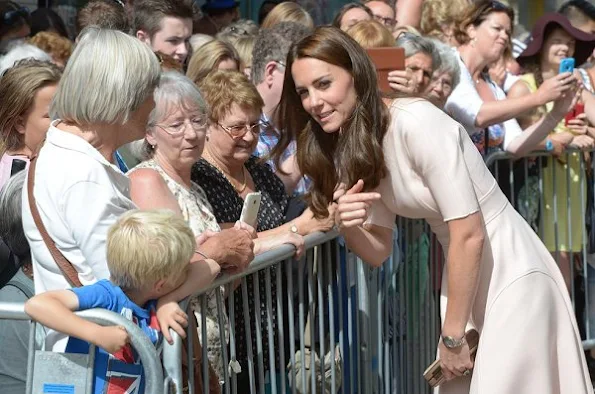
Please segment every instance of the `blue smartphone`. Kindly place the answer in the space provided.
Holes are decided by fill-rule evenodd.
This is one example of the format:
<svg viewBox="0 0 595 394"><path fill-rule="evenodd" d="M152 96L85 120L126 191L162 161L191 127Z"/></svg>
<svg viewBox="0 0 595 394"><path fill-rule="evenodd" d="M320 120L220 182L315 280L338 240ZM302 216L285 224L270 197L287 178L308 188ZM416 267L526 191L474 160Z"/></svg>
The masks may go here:
<svg viewBox="0 0 595 394"><path fill-rule="evenodd" d="M561 61L559 69L559 73L563 73L568 72L572 73L574 71L575 63L575 59L573 58L565 58Z"/></svg>

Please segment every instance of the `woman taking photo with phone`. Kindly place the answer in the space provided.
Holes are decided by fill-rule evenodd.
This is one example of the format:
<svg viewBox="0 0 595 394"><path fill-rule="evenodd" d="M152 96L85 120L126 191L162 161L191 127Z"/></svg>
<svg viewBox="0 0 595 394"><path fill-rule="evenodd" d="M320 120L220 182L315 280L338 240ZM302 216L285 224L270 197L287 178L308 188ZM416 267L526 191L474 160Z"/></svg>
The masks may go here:
<svg viewBox="0 0 595 394"><path fill-rule="evenodd" d="M470 5L457 24L456 37L460 44L457 50L461 72L460 82L446 102L445 111L463 125L478 149L484 156L496 151L504 150L516 156L520 156L536 148L551 129L543 122L537 122L523 130L515 120L518 115L551 101L556 103L556 107L552 114L558 122L565 114L561 97L576 89L577 79L570 73L563 73L539 87L537 91L523 99L507 97L501 87L492 81L487 70L488 66L498 61L510 44L510 39L514 18L514 12L512 8L498 1L481 0ZM505 189L505 195L512 195Z"/></svg>
<svg viewBox="0 0 595 394"><path fill-rule="evenodd" d="M543 216L543 238L547 248L557 260L569 291L572 283L572 253L580 253L582 248L584 228L582 219L585 215L586 187L580 184L585 178L584 170L581 170L581 157L579 151L560 156L566 146L577 148L593 148L595 135L587 135L587 114L584 113L567 121L563 119L552 129L548 137L540 143L540 149L552 152L556 157L548 157L543 172L543 204L540 211ZM586 61L595 47L595 36L583 32L573 27L566 17L558 13L549 13L540 18L532 31L530 43L517 60L528 73L513 85L509 93L509 98L525 98L538 90L543 84L569 69L573 69L572 62L578 67ZM539 119L551 112L554 104L551 102L523 113L516 118L523 129L529 127ZM592 104L593 96L586 88L581 95L580 107L584 107L584 103ZM568 232L570 222L572 233ZM570 63L570 68L564 65Z"/></svg>
<svg viewBox="0 0 595 394"><path fill-rule="evenodd" d="M296 135L299 167L314 181L309 203L315 214L324 215L331 200L338 203L336 221L349 247L371 265L380 266L391 253L395 215L426 219L444 248L447 257L442 286L442 334L438 352L447 382L439 387L438 393L526 394L543 393L583 394L593 393L571 304L561 274L551 256L536 235L503 195L464 128L427 101L417 98L396 99L386 108L379 95L374 67L363 49L345 34L334 28L322 27L293 46L288 55L284 87L277 118L283 121L281 127ZM480 341L474 365L464 335L469 326L480 331ZM565 99L569 108L574 100L572 95Z"/></svg>

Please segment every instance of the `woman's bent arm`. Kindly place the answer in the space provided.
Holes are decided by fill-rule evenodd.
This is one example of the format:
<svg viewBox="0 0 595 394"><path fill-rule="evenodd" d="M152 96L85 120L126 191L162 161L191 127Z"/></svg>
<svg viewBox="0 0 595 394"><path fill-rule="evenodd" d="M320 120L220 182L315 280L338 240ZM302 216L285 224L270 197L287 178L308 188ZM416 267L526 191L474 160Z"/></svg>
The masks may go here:
<svg viewBox="0 0 595 394"><path fill-rule="evenodd" d="M365 262L374 267L378 267L382 265L391 254L393 245L393 230L388 228L374 225L367 225L364 227L355 227L345 228L341 232L345 239L347 246Z"/></svg>
<svg viewBox="0 0 595 394"><path fill-rule="evenodd" d="M450 237L447 259L448 279L448 288L447 295L448 299L442 333L445 335L460 338L464 335L466 325L469 320L473 303L477 288L481 259L485 237L485 233L481 214L478 212L461 219L452 220L448 222Z"/></svg>

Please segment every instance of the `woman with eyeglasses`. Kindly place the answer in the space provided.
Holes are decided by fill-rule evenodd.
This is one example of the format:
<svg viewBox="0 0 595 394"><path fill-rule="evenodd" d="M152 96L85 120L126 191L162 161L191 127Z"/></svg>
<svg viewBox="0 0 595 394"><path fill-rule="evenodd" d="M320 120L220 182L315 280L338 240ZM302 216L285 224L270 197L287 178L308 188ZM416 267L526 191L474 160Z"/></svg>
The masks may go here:
<svg viewBox="0 0 595 394"><path fill-rule="evenodd" d="M268 240L277 244L290 243L299 248L303 247L303 236L318 231L327 231L333 227L333 218L316 220L309 209L292 222L286 223L286 215L289 199L283 183L273 172L270 167L253 155L260 131L269 126L260 120L264 103L254 85L240 72L215 71L207 76L199 86L209 108L208 139L202 157L192 170L192 180L201 186L206 193L218 223L225 229L239 219L246 196L252 192L261 192L262 196L256 229L259 239ZM243 304L244 298L241 289L235 292L234 304L237 357L244 368L238 379L238 387L248 387L247 360L247 339L244 322L249 320L254 333L256 314L254 306L265 302L265 275L259 275L260 300L256 299L252 280L247 281L249 316L244 315ZM268 335L273 335L275 343L274 349L278 349L277 323L273 321L273 332L268 333L266 316L262 316L262 327L264 331L262 343L268 343ZM265 365L269 365L269 356L275 358L275 365L279 366L288 360L278 360L278 355L265 347L264 354ZM271 269L271 283L276 283L276 269ZM277 315L277 305L273 303L272 317ZM276 299L277 287L273 286L271 296Z"/></svg>
<svg viewBox="0 0 595 394"><path fill-rule="evenodd" d="M30 35L30 17L29 10L12 1L0 1L0 55L4 54L8 49L10 42L14 40L23 39Z"/></svg>

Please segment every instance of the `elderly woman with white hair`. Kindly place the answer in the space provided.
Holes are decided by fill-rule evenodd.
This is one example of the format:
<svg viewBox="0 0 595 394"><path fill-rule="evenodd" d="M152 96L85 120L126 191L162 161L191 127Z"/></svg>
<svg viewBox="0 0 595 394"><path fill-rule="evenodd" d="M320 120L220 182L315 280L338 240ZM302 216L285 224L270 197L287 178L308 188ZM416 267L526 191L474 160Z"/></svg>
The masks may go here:
<svg viewBox="0 0 595 394"><path fill-rule="evenodd" d="M145 44L121 32L90 27L84 30L60 81L50 109L51 123L44 143L29 169L29 176L34 176L32 195L36 201L29 201L27 192L23 191L23 207L36 206L41 220L37 224L30 210L23 209L23 225L29 242L36 277L35 286L36 293L94 283L98 280L110 278L105 256L107 231L121 214L136 207L130 197L130 181L114 163L114 153L120 146L144 137L149 116L154 107L153 92L159 81L160 69L158 59ZM75 272L67 277L52 255L40 233L40 225L44 226L59 254L69 261ZM250 260L252 241L247 231L236 229L235 239L244 240L245 248L236 247L234 251L239 257L230 260L242 266ZM65 335L50 331L46 344L55 351L64 351ZM219 262L217 241L208 240L199 246L199 251ZM160 321L164 332L172 323ZM207 273L213 278L219 273L214 268ZM192 264L190 269L202 269L204 265ZM197 253L192 262L204 259Z"/></svg>
<svg viewBox="0 0 595 394"><path fill-rule="evenodd" d="M440 109L444 109L447 99L458 84L460 80L460 68L456 53L454 49L448 45L436 39L431 39L434 45L440 58L440 67L434 70L431 81L422 93L427 99Z"/></svg>
<svg viewBox="0 0 595 394"><path fill-rule="evenodd" d="M188 223L196 236L221 231L211 206L203 189L191 179L191 168L201 157L205 143L208 117L206 104L195 84L187 77L176 72L164 72L154 94L155 108L150 115L143 147L144 161L129 173L131 184L131 196L134 203L141 209L167 208L179 213ZM207 347L209 360L221 379L223 375L223 368L221 346L227 346L220 339L220 324L227 333L227 320L225 315L219 316L217 308L216 293L219 289L207 293ZM299 252L303 251L304 241L300 235L288 232L279 236L255 239L254 253L258 254L285 243L290 243L297 247ZM198 302L193 302L194 311L201 310Z"/></svg>
<svg viewBox="0 0 595 394"><path fill-rule="evenodd" d="M441 64L441 60L433 40L417 35L410 33L403 33L396 42L396 46L404 48L405 54L405 70L399 70L391 71L388 76L389 86L396 92L406 96L417 96L426 90L431 81L434 70L440 68Z"/></svg>

